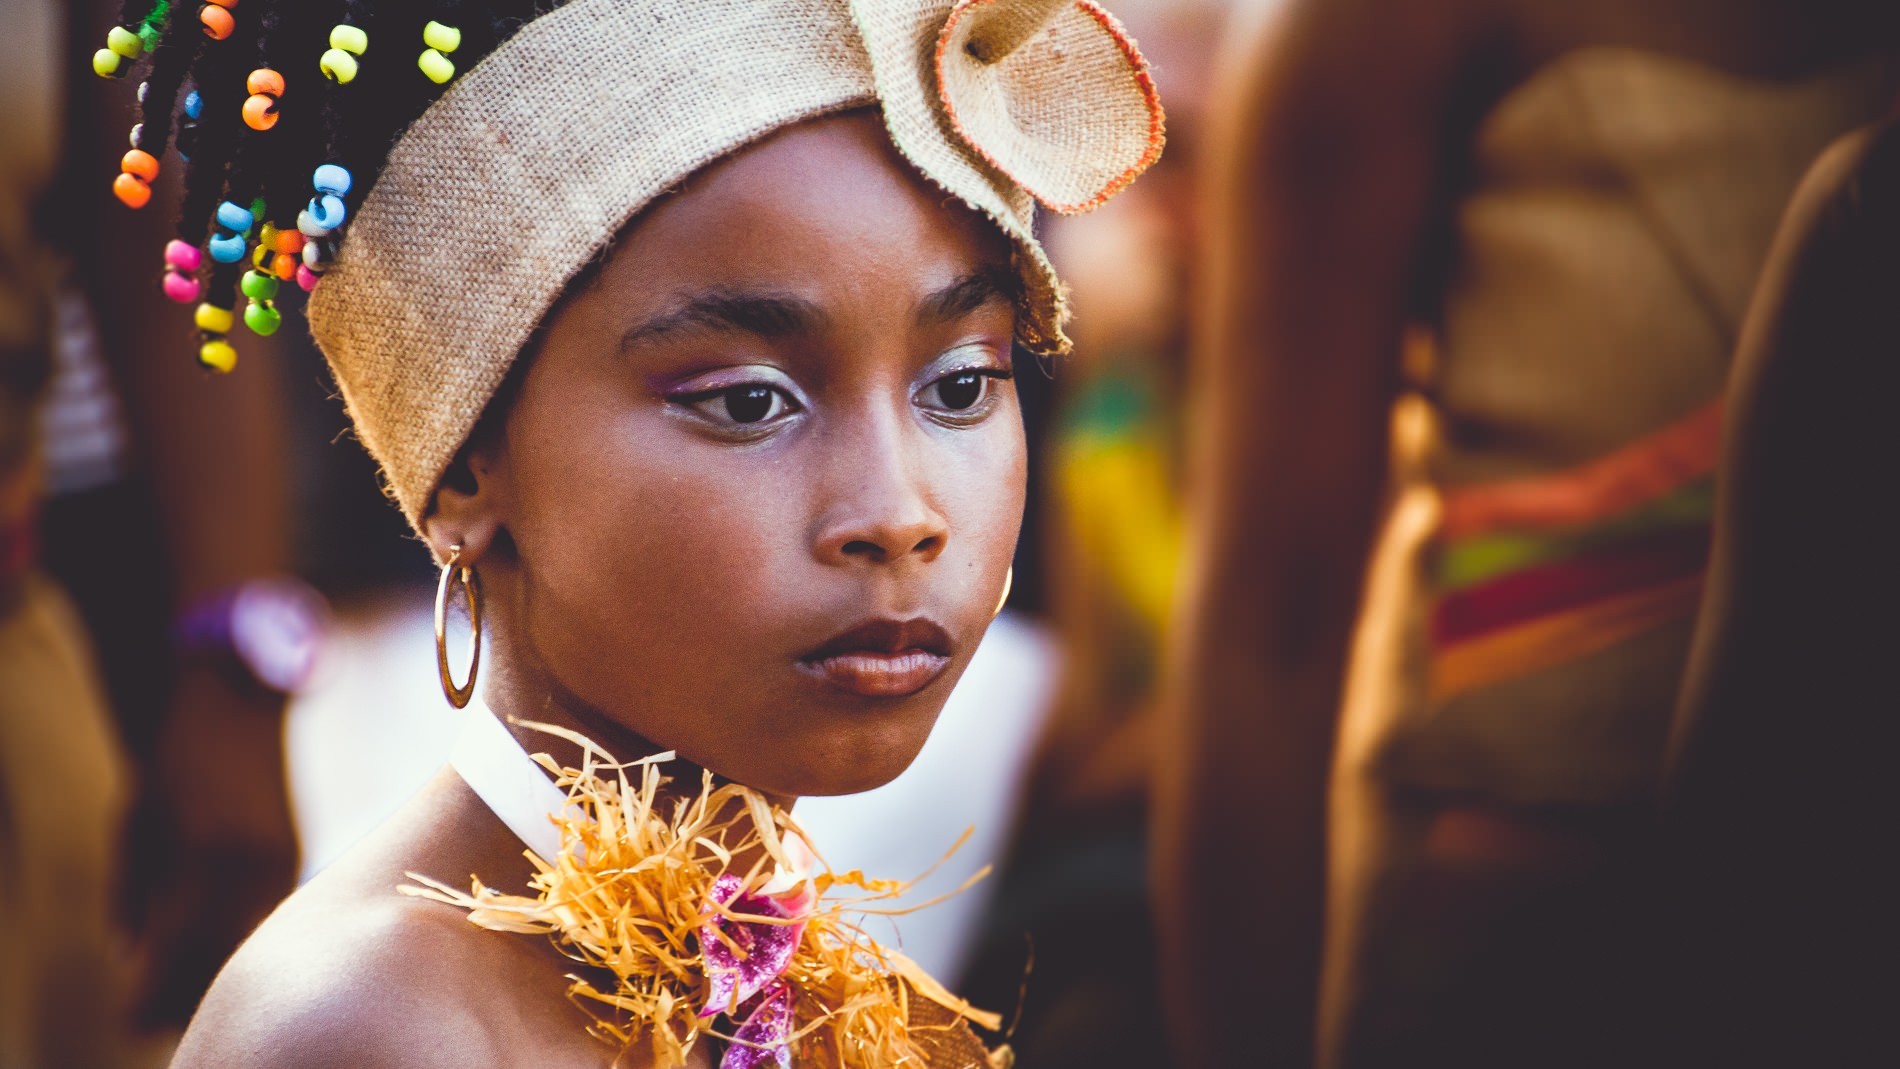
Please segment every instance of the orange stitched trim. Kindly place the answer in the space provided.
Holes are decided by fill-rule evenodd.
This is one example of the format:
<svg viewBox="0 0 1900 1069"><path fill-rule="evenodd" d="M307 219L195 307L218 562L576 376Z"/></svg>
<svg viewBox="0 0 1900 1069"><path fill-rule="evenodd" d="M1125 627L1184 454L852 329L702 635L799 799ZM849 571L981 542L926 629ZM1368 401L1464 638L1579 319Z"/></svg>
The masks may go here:
<svg viewBox="0 0 1900 1069"><path fill-rule="evenodd" d="M1050 210L1062 214L1082 213L1098 207L1126 187L1161 156L1165 143L1165 114L1150 72L1134 41L1114 17L1091 0L1076 0L1076 6L1095 19L1120 48L1133 73L1149 114L1148 142L1140 159L1089 199L1072 204L1050 203L1021 181L970 135L961 122L953 103L944 91L944 59L953 30L966 13L997 0L967 0L952 11L939 35L933 58L934 71L938 80L938 98L953 129L972 150L993 167L1036 197Z"/></svg>
<svg viewBox="0 0 1900 1069"><path fill-rule="evenodd" d="M1543 671L1600 650L1665 623L1692 615L1699 605L1704 578L1698 575L1588 605L1462 644L1435 655L1432 660L1430 694L1434 703L1472 690Z"/></svg>
<svg viewBox="0 0 1900 1069"><path fill-rule="evenodd" d="M1444 508L1440 536L1448 540L1473 536L1501 529L1545 529L1586 524L1616 515L1653 500L1713 471L1720 453L1723 401L1719 398L1681 419L1585 465L1548 475L1442 490Z"/></svg>

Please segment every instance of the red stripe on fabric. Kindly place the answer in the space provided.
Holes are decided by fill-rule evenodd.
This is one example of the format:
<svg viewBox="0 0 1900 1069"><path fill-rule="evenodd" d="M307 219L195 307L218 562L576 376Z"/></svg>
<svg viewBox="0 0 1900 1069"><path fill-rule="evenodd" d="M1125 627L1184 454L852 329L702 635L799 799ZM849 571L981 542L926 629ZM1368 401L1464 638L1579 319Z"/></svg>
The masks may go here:
<svg viewBox="0 0 1900 1069"><path fill-rule="evenodd" d="M1505 529L1538 530L1590 524L1646 504L1714 471L1720 449L1723 403L1719 398L1682 419L1584 465L1553 474L1500 482L1443 489L1441 538L1458 539Z"/></svg>
<svg viewBox="0 0 1900 1069"><path fill-rule="evenodd" d="M1596 601L1693 575L1706 566L1712 531L1705 523L1663 531L1604 551L1517 572L1438 600L1432 612L1431 633L1434 644L1442 647L1475 638L1497 630Z"/></svg>

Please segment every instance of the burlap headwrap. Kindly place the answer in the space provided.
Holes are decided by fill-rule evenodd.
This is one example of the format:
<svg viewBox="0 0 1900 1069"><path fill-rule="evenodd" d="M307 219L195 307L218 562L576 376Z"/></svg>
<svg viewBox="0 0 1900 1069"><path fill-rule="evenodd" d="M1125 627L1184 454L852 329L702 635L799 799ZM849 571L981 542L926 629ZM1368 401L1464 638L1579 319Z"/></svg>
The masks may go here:
<svg viewBox="0 0 1900 1069"><path fill-rule="evenodd" d="M411 523L419 526L440 479L542 319L570 282L652 199L707 164L792 122L879 103L895 145L926 177L995 221L1016 242L1025 291L1018 340L1037 353L1065 351L1063 290L1032 232L1034 203L1065 211L1090 209L1131 180L1161 151L1162 116L1145 63L1118 24L1090 0L574 0L532 22L456 81L403 135L347 231L337 261L310 298L309 318L361 438Z"/></svg>

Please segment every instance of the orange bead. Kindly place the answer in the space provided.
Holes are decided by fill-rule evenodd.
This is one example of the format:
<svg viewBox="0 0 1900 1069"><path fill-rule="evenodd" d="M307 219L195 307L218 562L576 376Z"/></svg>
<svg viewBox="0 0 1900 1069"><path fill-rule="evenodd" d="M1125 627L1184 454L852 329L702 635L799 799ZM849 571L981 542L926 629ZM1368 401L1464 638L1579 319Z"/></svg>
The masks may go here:
<svg viewBox="0 0 1900 1069"><path fill-rule="evenodd" d="M305 240L301 232L292 228L277 231L273 245L276 252L294 255L300 253Z"/></svg>
<svg viewBox="0 0 1900 1069"><path fill-rule="evenodd" d="M247 99L242 109L243 118L246 125L255 130L262 131L269 130L277 123L279 116L274 107L276 102L274 98L262 95L253 95Z"/></svg>
<svg viewBox="0 0 1900 1069"><path fill-rule="evenodd" d="M129 208L136 209L144 207L150 200L152 193L150 186L134 174L123 173L114 180L112 188L115 195Z"/></svg>
<svg viewBox="0 0 1900 1069"><path fill-rule="evenodd" d="M123 155L121 163L123 172L136 176L146 182L155 180L159 172L159 163L151 154L138 149L134 149Z"/></svg>
<svg viewBox="0 0 1900 1069"><path fill-rule="evenodd" d="M271 264L271 273L277 278L284 281L288 281L294 278L300 262L296 255L281 252L276 254Z"/></svg>
<svg viewBox="0 0 1900 1069"><path fill-rule="evenodd" d="M235 28L235 18L224 8L208 4L200 10L200 18L205 35L220 42L231 36Z"/></svg>
<svg viewBox="0 0 1900 1069"><path fill-rule="evenodd" d="M251 72L247 79L247 91L252 94L261 94L280 97L285 91L285 84L282 75L270 68L261 68Z"/></svg>

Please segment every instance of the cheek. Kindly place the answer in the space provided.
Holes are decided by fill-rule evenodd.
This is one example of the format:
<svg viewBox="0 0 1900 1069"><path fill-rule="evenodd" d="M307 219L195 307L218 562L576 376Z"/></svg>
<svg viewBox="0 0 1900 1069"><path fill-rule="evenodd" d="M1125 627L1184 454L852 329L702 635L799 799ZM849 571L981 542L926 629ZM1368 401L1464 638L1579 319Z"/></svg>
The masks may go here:
<svg viewBox="0 0 1900 1069"><path fill-rule="evenodd" d="M538 647L569 686L587 698L595 686L663 688L671 675L720 667L769 621L776 591L771 579L788 571L786 556L799 546L799 506L782 474L756 456L683 446L679 429L656 409L598 390L589 401L563 407L560 434L525 437L512 450L521 500L512 526L527 576L528 620Z"/></svg>

